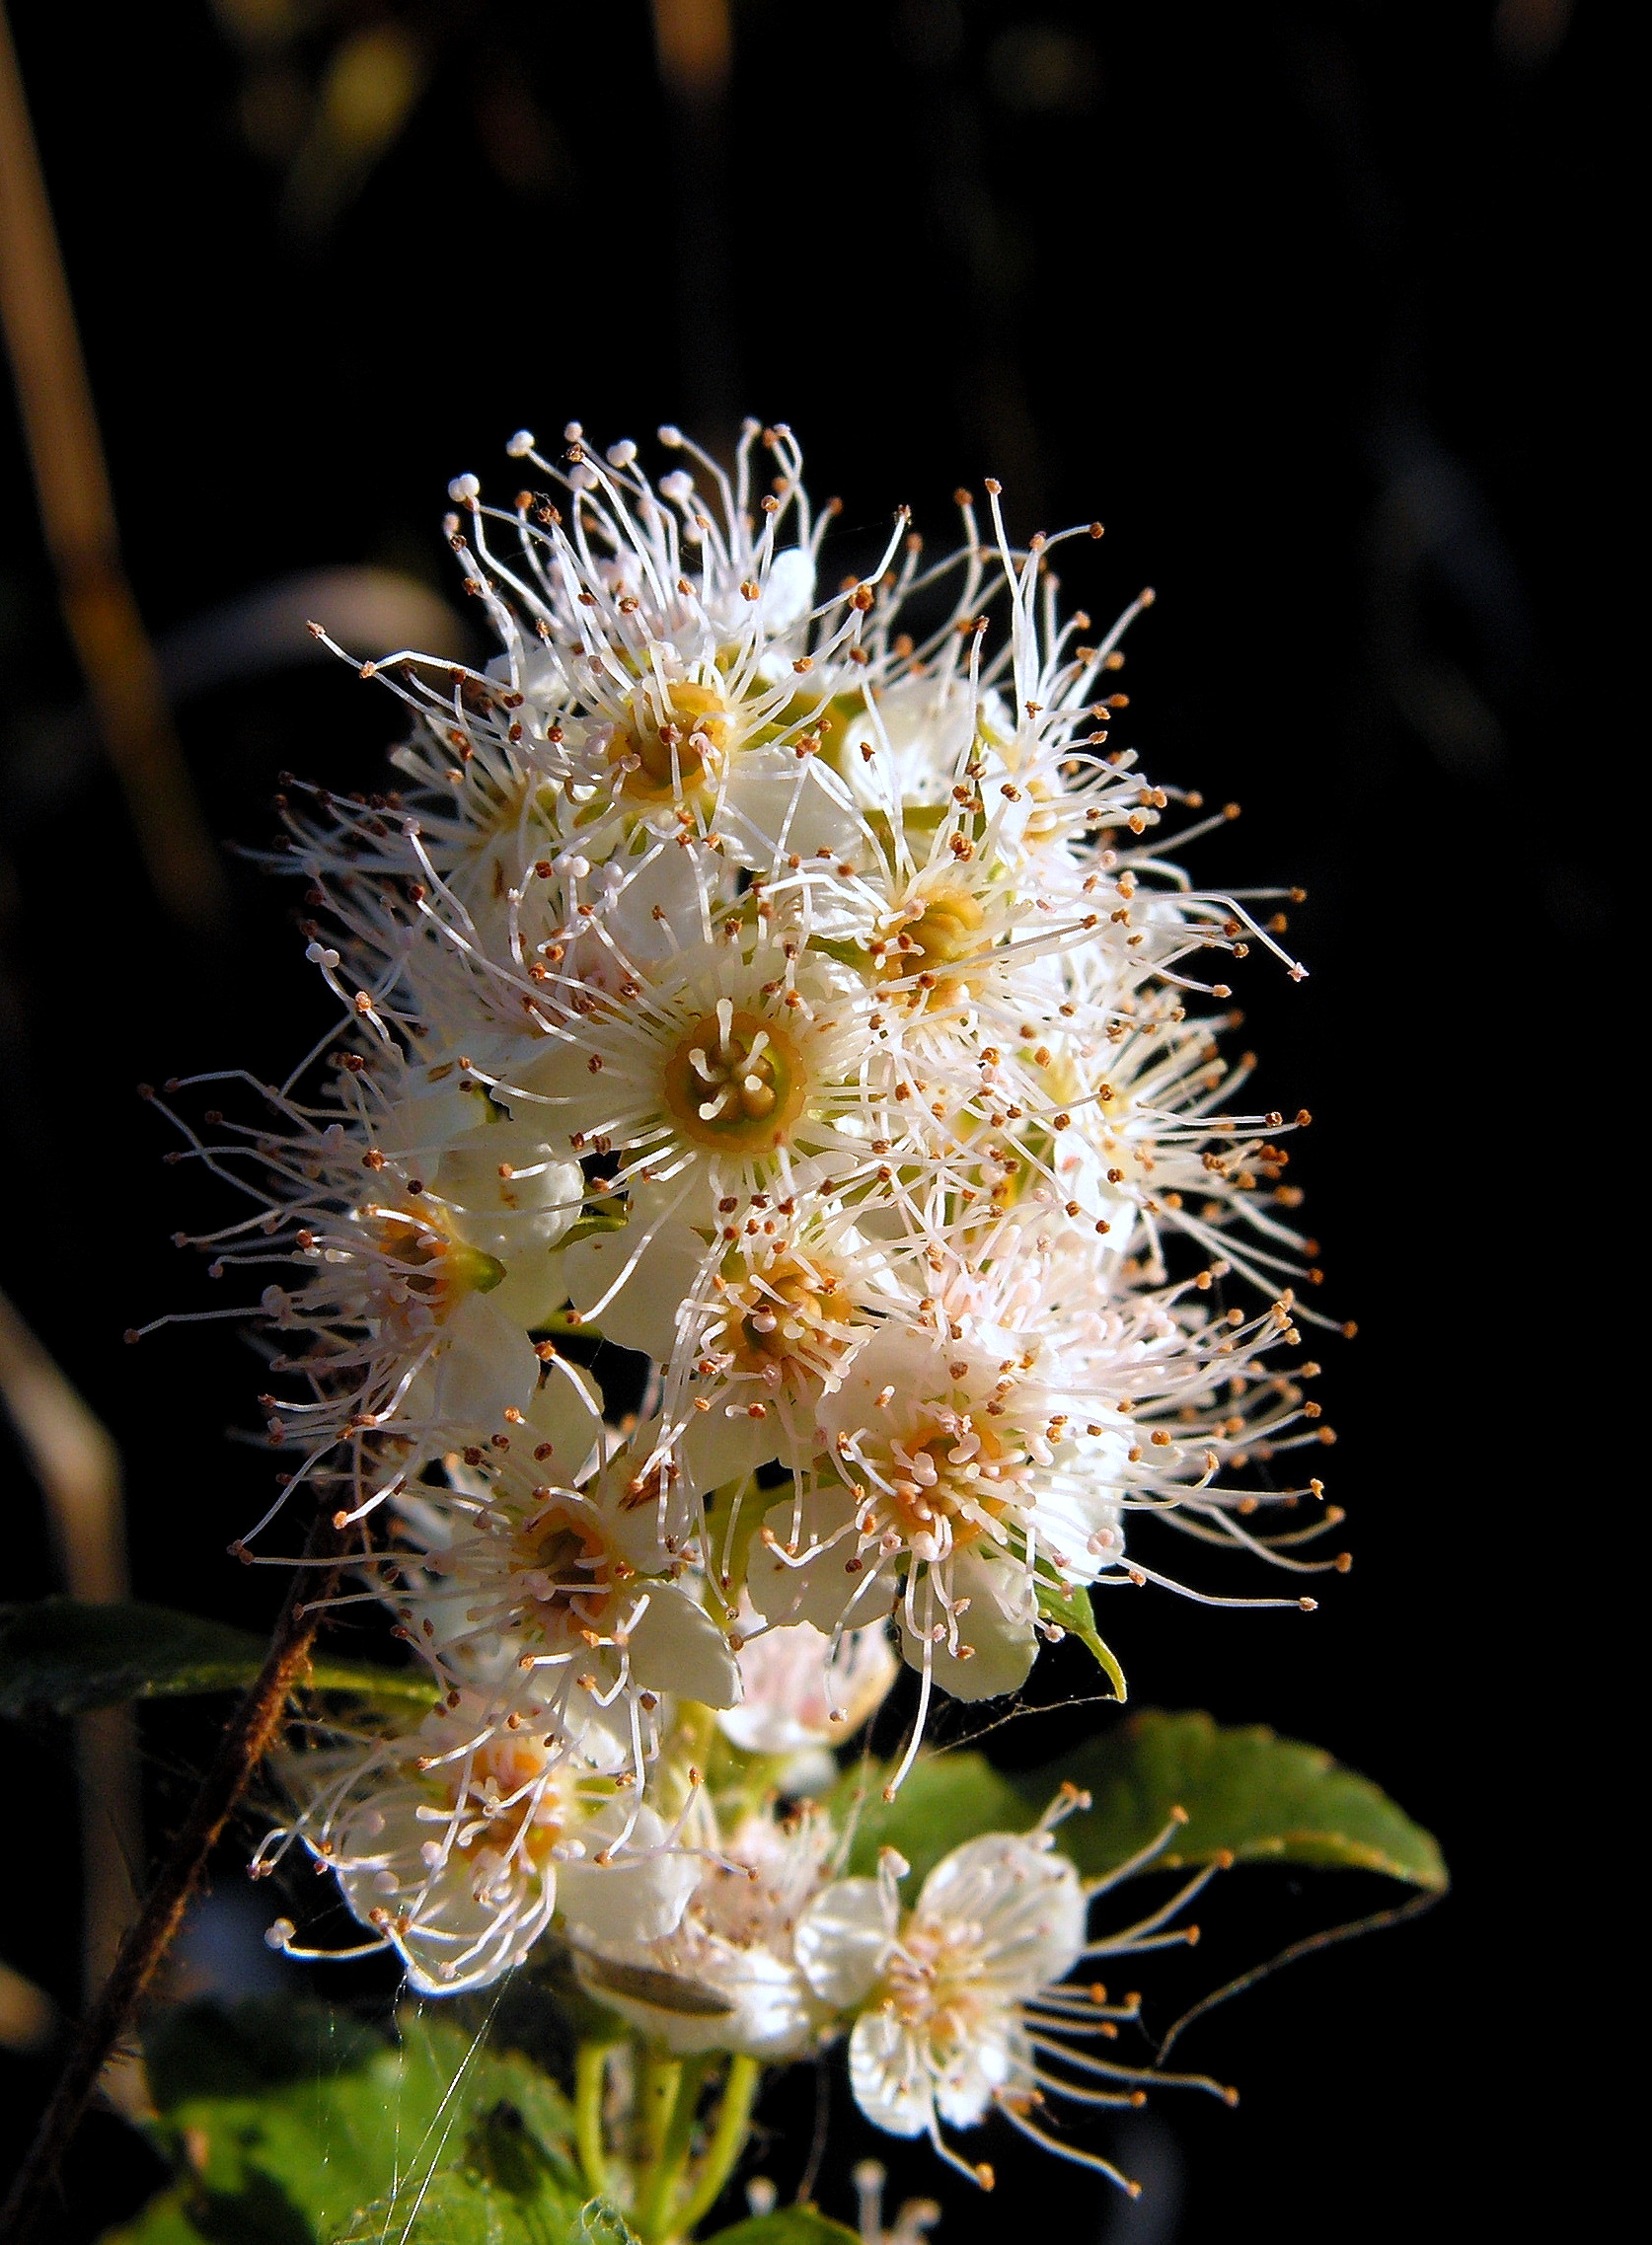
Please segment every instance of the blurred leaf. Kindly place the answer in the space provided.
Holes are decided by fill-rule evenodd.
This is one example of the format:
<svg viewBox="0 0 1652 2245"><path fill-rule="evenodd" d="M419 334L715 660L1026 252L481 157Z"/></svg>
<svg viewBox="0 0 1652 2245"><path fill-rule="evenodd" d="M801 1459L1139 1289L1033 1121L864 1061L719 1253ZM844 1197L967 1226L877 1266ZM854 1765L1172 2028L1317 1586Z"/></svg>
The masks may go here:
<svg viewBox="0 0 1652 2245"><path fill-rule="evenodd" d="M501 2105L469 2130L457 2160L427 2181L417 2179L364 2208L338 2236L336 2245L628 2245L632 2234L613 2210L586 2199L583 2181L567 2161L549 2157L510 2105Z"/></svg>
<svg viewBox="0 0 1652 2245"><path fill-rule="evenodd" d="M18 1716L42 1710L67 1715L140 1699L245 1688L258 1677L268 1648L263 1639L226 1624L140 1603L89 1604L60 1597L0 1608L0 1714ZM317 1659L305 1678L307 1687L426 1708L435 1694L422 1672Z"/></svg>
<svg viewBox="0 0 1652 2245"><path fill-rule="evenodd" d="M1054 1586L1040 1580L1037 1585L1038 1610L1043 1619L1058 1625L1085 1645L1109 1679L1115 1695L1121 1703L1129 1696L1122 1668L1095 1628L1091 1600L1088 1588L1074 1586L1064 1594Z"/></svg>
<svg viewBox="0 0 1652 2245"><path fill-rule="evenodd" d="M747 2218L714 2233L705 2245L860 2245L859 2233L820 2213L813 2206L801 2205L777 2209L767 2214Z"/></svg>
<svg viewBox="0 0 1652 2245"><path fill-rule="evenodd" d="M383 21L349 33L331 53L320 84L308 133L295 156L286 184L284 208L287 221L305 234L318 234L331 224L401 135L427 86L433 60L413 28Z"/></svg>
<svg viewBox="0 0 1652 2245"><path fill-rule="evenodd" d="M881 1794L891 1768L876 1761L854 1765L844 1774L827 1799L835 1824L854 1829L848 1868L855 1875L874 1872L880 1847L894 1846L913 1868L905 1892L911 1897L940 1858L967 1839L992 1831L1022 1832L1032 1820L1017 1786L977 1753L953 1752L920 1758L891 1804Z"/></svg>
<svg viewBox="0 0 1652 2245"><path fill-rule="evenodd" d="M409 2012L396 2045L318 2004L261 1999L228 2010L201 2004L168 2015L149 2041L148 2074L160 2117L152 2133L177 2165L180 2180L105 2245L333 2245L346 2237L379 2244L390 2233L414 2245L575 2245L587 2195L571 2158L569 2109L555 2084L521 2057L491 2053L457 2025Z"/></svg>
<svg viewBox="0 0 1652 2245"><path fill-rule="evenodd" d="M1103 1875L1152 1842L1179 1806L1189 1819L1155 1862L1167 1868L1205 1863L1225 1850L1240 1861L1273 1861L1379 1872L1436 1892L1450 1883L1437 1843L1371 1781L1339 1764L1324 1751L1278 1737L1265 1727L1222 1728L1206 1713L1144 1711L1124 1721L1050 1767L1017 1780L1025 1814L1040 1813L1065 1779L1089 1792L1093 1807L1063 1822L1057 1840L1088 1876Z"/></svg>

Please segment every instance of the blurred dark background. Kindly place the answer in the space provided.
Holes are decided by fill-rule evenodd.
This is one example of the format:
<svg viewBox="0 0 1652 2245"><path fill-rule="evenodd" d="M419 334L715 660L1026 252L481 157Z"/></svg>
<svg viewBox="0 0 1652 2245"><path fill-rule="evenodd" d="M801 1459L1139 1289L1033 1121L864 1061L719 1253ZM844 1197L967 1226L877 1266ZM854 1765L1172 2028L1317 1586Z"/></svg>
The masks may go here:
<svg viewBox="0 0 1652 2245"><path fill-rule="evenodd" d="M1565 1481L1544 1276L1576 1269L1566 1030L1611 940L1612 844L1570 821L1626 719L1603 678L1597 287L1585 247L1619 189L1600 103L1608 8L1541 0L1466 5L1057 6L1054 0L744 0L580 10L509 0L197 0L105 12L12 0L10 15L101 421L131 587L158 648L204 829L226 846L267 844L277 771L371 787L398 722L391 697L305 657L303 572L345 569L319 610L356 642L467 635L438 526L454 472L514 488L503 439L578 416L604 442L678 419L724 449L742 411L796 427L817 495L841 491L847 567L904 500L943 543L953 485L999 476L1018 534L1099 514L1108 536L1072 562L1069 597L1105 616L1150 582L1160 601L1130 638L1128 735L1151 771L1246 809L1195 861L1205 879L1301 881L1302 987L1253 956L1240 983L1266 1103L1316 1112L1296 1156L1333 1310L1360 1337L1318 1347L1356 1567L1312 1620L1130 1601L1114 1637L1140 1698L1311 1738L1376 1778L1443 1838L1457 1888L1423 1920L1299 1966L1194 2030L1176 2056L1243 2086L1238 2114L1182 2096L1095 2135L1153 2186L1137 2208L995 2134L996 2200L857 2130L841 2078L822 2205L847 2218L851 2158L878 2149L903 2187L943 2196L942 2245L1012 2229L1135 2245L1491 2232L1509 2183L1577 2148L1538 2049L1535 1890L1591 1812L1587 1780L1540 1728L1582 1640L1548 1572ZM270 1462L224 1432L252 1419L259 1365L228 1327L201 1325L122 1348L121 1329L213 1293L168 1235L208 1208L132 1085L211 1065L279 1073L325 1019L284 886L225 853L223 903L159 898L63 626L10 395L0 412L0 1285L120 1447L136 1595L264 1623L282 1586L223 1552L268 1502ZM0 1738L17 1845L0 1851L0 1956L69 2013L78 2002L80 1892L66 1737L9 1727ZM1200 1957L1146 1983L1155 2019L1286 1941L1395 1898L1347 1874L1296 1881L1252 1869L1219 1885ZM76 2240L139 2202L156 2172L113 2116L88 2122L62 2235ZM142 1719L150 1840L176 1822L216 1718L186 1710ZM7 1423L6 1596L62 1587L32 1464ZM788 2191L811 2130L808 2082L776 2098L763 2165ZM23 2143L47 2060L0 2050L0 2150ZM1548 2110L1540 2125L1485 2094L1512 2066ZM993 1748L1042 1760L1060 1738L1033 1721Z"/></svg>

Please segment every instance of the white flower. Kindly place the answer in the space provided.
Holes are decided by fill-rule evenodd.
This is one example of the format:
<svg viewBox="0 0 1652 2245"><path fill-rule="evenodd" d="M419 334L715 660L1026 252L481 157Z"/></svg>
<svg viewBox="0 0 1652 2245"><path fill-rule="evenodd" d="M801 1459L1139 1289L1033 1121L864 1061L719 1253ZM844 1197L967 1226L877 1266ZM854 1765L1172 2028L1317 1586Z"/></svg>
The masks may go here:
<svg viewBox="0 0 1652 2245"><path fill-rule="evenodd" d="M722 2049L771 2061L805 2055L820 2044L833 2019L831 2007L817 1998L791 1951L797 1921L820 1888L833 1833L826 1818L806 1807L783 1820L767 1812L746 1816L724 1842L706 1831L707 1862L676 1930L657 1940L575 1944L575 1963L588 1989L651 2039L680 2054Z"/></svg>
<svg viewBox="0 0 1652 2245"><path fill-rule="evenodd" d="M1070 1860L1053 1852L1053 1828L1089 1798L1067 1787L1037 1826L1024 1835L989 1834L963 1843L936 1865L910 1910L902 1911L898 1887L908 1868L894 1850L884 1849L877 1877L847 1879L828 1887L803 1914L795 1938L796 1958L821 2003L856 2015L850 2037L850 2075L856 2102L874 2125L898 2136L926 2135L946 2162L991 2189L992 2167L964 2162L943 2140L941 2128L972 2129L995 2111L1044 2145L1136 2191L1105 2159L1053 2137L1030 2117L1054 2095L1096 2107L1140 2104L1143 2081L1192 2082L1233 2100L1233 2093L1202 2077L1160 2075L1095 2058L1083 2045L1116 2037L1119 2022L1137 2020L1139 1997L1110 2005L1104 1985L1064 1985L1079 1962L1197 1940L1197 1927L1163 1930L1213 1873L1199 1872L1168 1903L1133 1926L1093 1943L1086 1931L1090 1901L1152 1862L1184 1819L1181 1811L1152 1845L1086 1890Z"/></svg>
<svg viewBox="0 0 1652 2245"><path fill-rule="evenodd" d="M578 1170L526 1132L506 1125L477 1128L487 1100L454 1085L435 1085L390 1051L375 1074L349 1054L333 1104L306 1107L281 1092L264 1092L281 1128L236 1130L228 1143L199 1150L253 1201L256 1213L198 1242L214 1250L216 1271L279 1268L298 1277L263 1288L262 1311L280 1342L270 1370L300 1380L301 1392L262 1396L272 1442L303 1454L292 1482L340 1471L337 1452L344 1445L350 1519L360 1518L401 1486L410 1447L490 1437L534 1397L541 1366L522 1316L542 1303L552 1243L577 1213ZM380 1441L394 1431L394 1457Z"/></svg>
<svg viewBox="0 0 1652 2245"><path fill-rule="evenodd" d="M636 971L612 998L580 986L543 1001L544 1042L496 1088L513 1112L579 1153L620 1157L610 1190L628 1189L637 1231L678 1215L685 1224L720 1233L730 1212L719 1205L732 1196L742 1208L758 1190L783 1198L866 1165L863 1132L845 1133L894 1089L863 1082L864 991L859 982L828 958L806 955L760 933L744 940L691 938L652 972Z"/></svg>
<svg viewBox="0 0 1652 2245"><path fill-rule="evenodd" d="M1258 1500L1221 1478L1227 1461L1318 1439L1314 1410L1291 1382L1256 1378L1255 1360L1274 1340L1295 1330L1283 1304L1252 1321L1204 1307L1211 1281L1122 1296L1101 1291L1081 1235L1058 1228L1045 1235L1038 1208L1006 1213L984 1239L982 1259L931 1299L925 1317L886 1315L817 1411L821 1458L767 1513L746 1580L752 1604L772 1624L804 1618L828 1633L861 1624L895 1604L907 1659L925 1679L910 1754L921 1736L934 1684L964 1699L1014 1690L1031 1668L1039 1632L1060 1630L1059 1608L1075 1589L1170 1580L1126 1551L1125 1514L1149 1509L1198 1536L1262 1551L1286 1568L1310 1565L1255 1537L1243 1522Z"/></svg>
<svg viewBox="0 0 1652 2245"><path fill-rule="evenodd" d="M1092 1579L1120 1514L1117 1490L1093 1468L1077 1473L1062 1429L1052 1445L1035 1390L1030 1417L1018 1389L1020 1358L890 1318L860 1353L843 1384L820 1407L820 1436L837 1475L802 1506L782 1500L768 1514L764 1532L767 1556L755 1558L748 1581L754 1605L773 1621L805 1618L828 1632L885 1609L896 1587L908 1660L958 1696L977 1698L1012 1690L1023 1681L1034 1659L1038 1580Z"/></svg>
<svg viewBox="0 0 1652 2245"><path fill-rule="evenodd" d="M900 2136L927 2135L944 2158L980 2177L945 2147L939 2126L974 2127L1000 2100L1031 2083L1034 2062L1022 2008L1045 1984L1063 1980L1086 1950L1086 1902L1073 1864L1050 1851L1047 1833L1021 1838L999 1833L964 1843L929 1874L914 1908L902 1914L896 1882L906 1866L887 1851L878 1878L844 1880L826 1890L805 1914L795 1937L798 1962L821 2002L858 2014L850 2039L850 2077L857 2102L874 2125Z"/></svg>
<svg viewBox="0 0 1652 2245"><path fill-rule="evenodd" d="M695 1883L696 1868L651 1808L583 1770L554 1735L542 1737L519 1715L462 1693L457 1705L440 1705L413 1734L357 1753L290 1757L283 1774L307 1806L296 1825L261 1848L254 1871L263 1870L294 1835L335 1874L352 1915L404 1958L413 1985L424 1994L447 1994L488 1985L524 1959L560 1910L570 1930L595 1938L659 1936L676 1924Z"/></svg>
<svg viewBox="0 0 1652 2245"><path fill-rule="evenodd" d="M413 1555L403 1561L396 1604L412 1641L427 1654L449 1687L482 1677L500 1687L511 1674L582 1753L613 1765L627 1764L640 1786L652 1714L668 1694L717 1708L733 1707L741 1696L741 1675L723 1629L702 1604L685 1566L660 1540L658 1505L649 1482L637 1483L651 1441L639 1452L603 1429L581 1380L560 1362L533 1409L499 1444L449 1460L450 1490L409 1492L397 1503Z"/></svg>
<svg viewBox="0 0 1652 2245"><path fill-rule="evenodd" d="M845 1205L832 1196L820 1195L784 1211L770 1198L754 1209L708 1272L704 1250L681 1296L665 1346L655 1352L668 1361L662 1415L668 1427L683 1429L678 1450L694 1490L710 1490L777 1459L795 1470L805 1470L819 1454L821 1402L837 1389L856 1354L870 1339L881 1316L906 1305L903 1267L922 1249L920 1237L870 1240L856 1220L866 1212L862 1195Z"/></svg>
<svg viewBox="0 0 1652 2245"><path fill-rule="evenodd" d="M718 1727L731 1744L746 1754L793 1759L779 1780L782 1790L792 1794L816 1788L797 1780L823 1772L828 1783L836 1768L825 1750L845 1745L881 1705L897 1675L897 1666L883 1622L844 1633L834 1648L831 1638L805 1621L773 1628L746 1638L738 1657L743 1691L741 1703L718 1714Z"/></svg>

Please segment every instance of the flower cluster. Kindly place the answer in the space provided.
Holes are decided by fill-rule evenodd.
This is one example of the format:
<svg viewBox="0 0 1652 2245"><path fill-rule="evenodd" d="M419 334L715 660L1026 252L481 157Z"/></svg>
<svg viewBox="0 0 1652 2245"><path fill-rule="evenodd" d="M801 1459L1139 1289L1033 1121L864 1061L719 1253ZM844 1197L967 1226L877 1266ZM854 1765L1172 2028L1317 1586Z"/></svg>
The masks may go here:
<svg viewBox="0 0 1652 2245"><path fill-rule="evenodd" d="M803 1800L907 1664L917 1708L888 1791L910 1771L936 1692L970 1701L1017 1689L1043 1641L1076 1632L1124 1687L1093 1617L1099 1592L1168 1581L1148 1517L1294 1572L1321 1565L1299 1547L1333 1519L1316 1480L1253 1489L1244 1469L1328 1439L1315 1406L1269 1352L1297 1344L1310 1248L1291 1229L1284 1115L1239 1110L1245 1072L1218 1049L1230 989L1202 960L1281 947L1282 914L1194 887L1160 839L1167 810L1199 800L1145 781L1117 730L1119 639L1148 592L1104 636L1057 611L1054 537L1012 546L991 484L985 524L964 492L960 547L933 563L902 515L883 554L832 590L790 431L747 425L731 478L673 429L660 434L682 463L650 483L629 443L595 454L574 425L558 460L512 439L528 485L500 507L458 478L446 534L501 649L483 670L405 652L362 663L409 707L399 791L346 800L292 783L284 811L309 897L309 955L339 999L340 1027L269 1100L275 1119L190 1144L251 1198L251 1214L206 1241L218 1267L261 1268L272 1353L268 1436L292 1458L274 1514L314 1489L374 1602L429 1670L434 1708L409 1735L331 1739L285 1758L293 1814L260 1853L263 1869L295 1838L335 1870L350 1910L429 1993L488 1984L558 1925L591 1990L669 2049L790 2058L849 2026L855 2095L883 2128L935 2137L997 2107L1021 2127L1051 2087L1092 2103L1130 2092L1073 2044L1120 2013L1066 1981L1091 1949L1084 1891L1044 1826L969 1841L903 1903L899 1861L844 1879L850 1831ZM1314 1527L1264 1531L1257 1514L1308 1503ZM635 1369L623 1405L591 1366Z"/></svg>

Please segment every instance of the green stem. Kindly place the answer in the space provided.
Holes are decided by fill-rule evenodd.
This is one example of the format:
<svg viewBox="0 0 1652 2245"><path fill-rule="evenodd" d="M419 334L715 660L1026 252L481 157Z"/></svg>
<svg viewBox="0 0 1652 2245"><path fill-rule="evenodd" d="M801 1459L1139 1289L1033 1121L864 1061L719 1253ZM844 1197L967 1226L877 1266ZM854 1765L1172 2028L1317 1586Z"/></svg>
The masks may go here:
<svg viewBox="0 0 1652 2245"><path fill-rule="evenodd" d="M715 2205L744 2148L749 2131L752 2108L761 2075L759 2063L748 2056L735 2056L731 2061L712 2138L689 2195L677 2211L671 2228L674 2236L686 2237Z"/></svg>
<svg viewBox="0 0 1652 2245"><path fill-rule="evenodd" d="M644 2047L638 2072L635 2115L641 2140L646 2171L638 2195L646 2192L647 2178L661 2158L675 2106L683 2062L658 2047Z"/></svg>
<svg viewBox="0 0 1652 2245"><path fill-rule="evenodd" d="M604 2143L603 2123L607 2058L611 2045L603 2042L581 2042L575 2057L575 2139L579 2162L592 2196L603 2197L610 2195L610 2179Z"/></svg>
<svg viewBox="0 0 1652 2245"><path fill-rule="evenodd" d="M678 2224L671 2219L672 2207L691 2149L701 2088L710 2060L705 2057L691 2057L679 2065L675 2098L659 2146L639 2187L634 2223L644 2245L656 2245L678 2233Z"/></svg>

